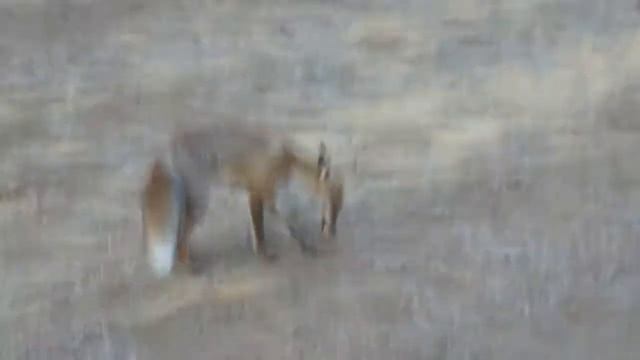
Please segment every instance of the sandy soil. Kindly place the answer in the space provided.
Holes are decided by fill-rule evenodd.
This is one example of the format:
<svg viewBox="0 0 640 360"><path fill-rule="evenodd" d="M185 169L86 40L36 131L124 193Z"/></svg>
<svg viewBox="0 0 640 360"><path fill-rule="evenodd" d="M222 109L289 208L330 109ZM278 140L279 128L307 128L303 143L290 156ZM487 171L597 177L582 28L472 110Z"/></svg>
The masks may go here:
<svg viewBox="0 0 640 360"><path fill-rule="evenodd" d="M640 95L640 15L633 0L392 0L297 1L203 0L1 0L0 9L0 359L488 359L637 359L640 348ZM198 273L179 272L164 282L152 278L142 263L138 198L145 168L176 127L216 121L223 113L287 127L296 138L312 147L323 138L347 181L346 205L339 224L338 252L314 258L306 257L286 231L285 219L304 238L313 242L318 228L315 204L294 186L279 199L283 218L268 217L268 241L282 256L276 265L261 264L251 255L246 240L247 215L243 193L218 190L206 222L194 235Z"/></svg>

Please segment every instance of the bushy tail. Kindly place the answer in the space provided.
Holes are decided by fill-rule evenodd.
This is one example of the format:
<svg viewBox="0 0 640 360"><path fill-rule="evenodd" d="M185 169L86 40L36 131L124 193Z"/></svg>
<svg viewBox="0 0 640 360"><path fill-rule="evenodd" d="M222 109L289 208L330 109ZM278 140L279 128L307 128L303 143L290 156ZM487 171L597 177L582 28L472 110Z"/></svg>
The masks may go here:
<svg viewBox="0 0 640 360"><path fill-rule="evenodd" d="M185 214L185 194L181 178L171 172L161 161L156 160L151 167L150 174L145 185L142 198L143 234L147 261L154 274L159 277L164 277L170 274L174 264L178 239Z"/></svg>

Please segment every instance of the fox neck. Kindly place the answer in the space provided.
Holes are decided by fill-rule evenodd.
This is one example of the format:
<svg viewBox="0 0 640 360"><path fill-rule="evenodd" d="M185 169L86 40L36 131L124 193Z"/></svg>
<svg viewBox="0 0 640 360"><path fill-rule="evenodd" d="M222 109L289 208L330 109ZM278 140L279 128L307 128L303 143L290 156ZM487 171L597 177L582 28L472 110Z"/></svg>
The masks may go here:
<svg viewBox="0 0 640 360"><path fill-rule="evenodd" d="M313 192L317 193L321 192L321 183L317 164L313 161L305 159L289 150L290 149L285 149L285 156L288 167L291 170L301 178L304 182Z"/></svg>

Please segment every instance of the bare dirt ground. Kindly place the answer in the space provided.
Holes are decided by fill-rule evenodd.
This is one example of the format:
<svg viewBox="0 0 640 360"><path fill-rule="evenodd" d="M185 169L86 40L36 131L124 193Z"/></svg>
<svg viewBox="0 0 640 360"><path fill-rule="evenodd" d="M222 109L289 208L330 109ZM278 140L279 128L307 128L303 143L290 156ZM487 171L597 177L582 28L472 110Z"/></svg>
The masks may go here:
<svg viewBox="0 0 640 360"><path fill-rule="evenodd" d="M0 7L0 359L588 359L639 359L640 347L640 17L633 0L532 0L526 1L440 0L346 1L154 0L1 0ZM216 190L207 222L194 234L198 274L180 272L163 282L151 278L141 259L139 191L147 165L175 127L216 121L218 114L230 114L287 127L312 149L323 138L347 180L346 206L339 224L338 252L312 259L302 255L278 218L268 217L268 240L282 256L276 265L260 264L246 244L247 213L242 193ZM294 187L278 200L283 214L304 237L312 240L318 229L315 205Z"/></svg>

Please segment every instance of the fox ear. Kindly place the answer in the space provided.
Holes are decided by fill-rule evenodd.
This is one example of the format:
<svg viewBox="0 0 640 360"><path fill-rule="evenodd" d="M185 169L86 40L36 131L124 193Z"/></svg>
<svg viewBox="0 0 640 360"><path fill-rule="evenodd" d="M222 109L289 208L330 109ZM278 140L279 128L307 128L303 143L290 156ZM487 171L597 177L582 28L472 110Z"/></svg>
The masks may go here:
<svg viewBox="0 0 640 360"><path fill-rule="evenodd" d="M327 180L329 177L329 168L330 164L328 155L327 154L326 146L324 142L321 142L319 146L319 153L317 161L317 165L318 177L319 180Z"/></svg>

